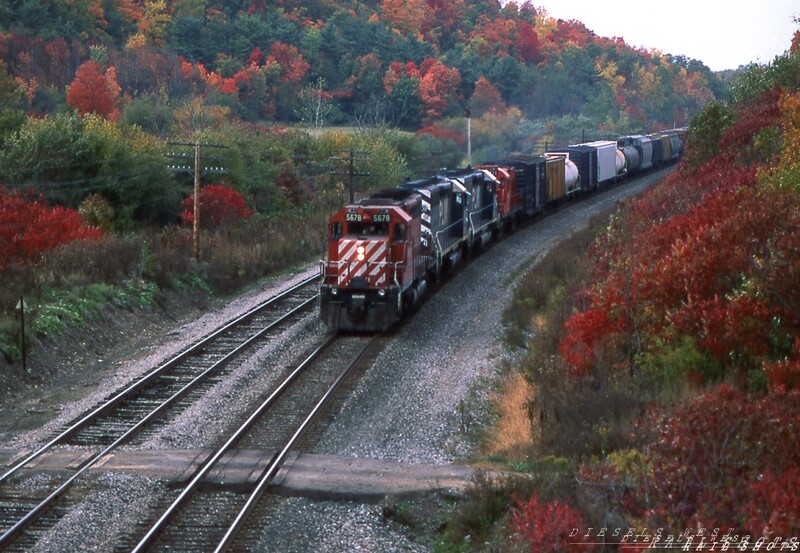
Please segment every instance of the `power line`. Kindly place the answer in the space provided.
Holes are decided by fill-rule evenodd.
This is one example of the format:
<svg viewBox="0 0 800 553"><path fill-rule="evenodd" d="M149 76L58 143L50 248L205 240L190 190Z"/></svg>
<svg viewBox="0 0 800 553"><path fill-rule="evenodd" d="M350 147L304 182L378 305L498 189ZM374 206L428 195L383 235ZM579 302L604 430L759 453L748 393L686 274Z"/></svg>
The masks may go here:
<svg viewBox="0 0 800 553"><path fill-rule="evenodd" d="M169 172L186 172L193 175L194 185L193 242L195 259L199 262L200 256L200 183L202 174L217 173L225 174L230 173L228 169L219 165L215 165L208 167L201 166L201 149L212 148L222 149L228 147L220 144L203 144L199 140L193 143L183 142L169 142L168 145L183 148L190 147L194 149L193 155L185 151L168 152L167 158L184 160L185 164L166 166ZM226 157L214 156L204 158L213 161L225 161Z"/></svg>
<svg viewBox="0 0 800 553"><path fill-rule="evenodd" d="M331 171L330 174L336 176L348 176L349 190L349 199L350 203L354 203L354 177L359 176L369 176L369 172L355 172L355 161L369 161L369 157L365 155L369 153L365 150L355 150L351 148L346 152L349 154L347 158L335 157L331 160L348 161L348 168L347 172L343 173L335 171ZM363 156L358 158L354 157L357 153Z"/></svg>

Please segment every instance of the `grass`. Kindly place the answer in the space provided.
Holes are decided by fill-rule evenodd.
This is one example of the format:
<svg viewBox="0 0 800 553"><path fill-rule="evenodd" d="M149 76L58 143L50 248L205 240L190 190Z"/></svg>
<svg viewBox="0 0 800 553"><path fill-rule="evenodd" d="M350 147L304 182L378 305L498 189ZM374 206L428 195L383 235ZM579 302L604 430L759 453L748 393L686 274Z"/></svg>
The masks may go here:
<svg viewBox="0 0 800 553"><path fill-rule="evenodd" d="M501 392L490 395L497 417L491 433L487 436L483 454L490 458L503 458L509 463L520 463L525 462L531 449L534 434L532 422L528 412L529 401L533 395L531 385L520 372L515 372L505 377Z"/></svg>
<svg viewBox="0 0 800 553"><path fill-rule="evenodd" d="M275 217L258 217L239 225L204 233L201 238L201 258L199 263L194 260L190 228L170 227L161 231L148 230L122 235L109 234L98 240L72 242L48 252L36 263L5 268L1 276L4 285L0 289L0 363L7 363L10 375L21 364L19 313L15 306L22 295L31 309L26 322L28 349L37 346L31 338L51 339L70 326L78 326L107 304L130 309L156 303L160 294L171 290L182 292L196 288L204 293L225 295L236 292L263 277L281 272L300 263L320 259L324 239L326 213L319 211L306 211Z"/></svg>

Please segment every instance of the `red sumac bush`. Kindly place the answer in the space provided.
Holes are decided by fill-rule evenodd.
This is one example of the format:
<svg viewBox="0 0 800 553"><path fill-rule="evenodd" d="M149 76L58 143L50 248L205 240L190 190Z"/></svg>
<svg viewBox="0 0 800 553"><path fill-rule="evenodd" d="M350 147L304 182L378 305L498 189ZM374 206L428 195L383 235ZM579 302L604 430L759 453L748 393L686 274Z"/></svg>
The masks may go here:
<svg viewBox="0 0 800 553"><path fill-rule="evenodd" d="M677 408L659 424L659 438L651 447L652 478L646 483L646 492L653 502L653 515L674 529L694 528L698 526L728 528L760 535L769 525L794 525L794 535L798 530L795 518L789 519L778 515L800 501L800 487L788 485L798 480L797 468L800 464L800 391L759 396L736 390L729 385L722 385Z"/></svg>
<svg viewBox="0 0 800 553"><path fill-rule="evenodd" d="M97 238L103 234L99 228L88 226L80 214L75 210L59 206L50 206L46 204L43 196L29 193L10 191L0 187L0 270L13 262L23 264L36 261L41 253L74 240Z"/></svg>
<svg viewBox="0 0 800 553"><path fill-rule="evenodd" d="M510 524L511 530L519 541L528 545L531 552L542 553L555 553L567 551L584 552L593 550L591 546L575 543L581 540L574 535L577 530L579 536L586 530L581 514L569 504L555 500L550 502L540 502L538 495L533 494L527 502L518 504L512 515Z"/></svg>
<svg viewBox="0 0 800 553"><path fill-rule="evenodd" d="M248 206L243 194L226 185L208 185L201 188L200 193L200 213L201 225L207 228L218 228L245 219L250 218L253 214L253 210ZM194 222L194 195L185 198L184 205L184 210L180 216L183 221L189 224Z"/></svg>

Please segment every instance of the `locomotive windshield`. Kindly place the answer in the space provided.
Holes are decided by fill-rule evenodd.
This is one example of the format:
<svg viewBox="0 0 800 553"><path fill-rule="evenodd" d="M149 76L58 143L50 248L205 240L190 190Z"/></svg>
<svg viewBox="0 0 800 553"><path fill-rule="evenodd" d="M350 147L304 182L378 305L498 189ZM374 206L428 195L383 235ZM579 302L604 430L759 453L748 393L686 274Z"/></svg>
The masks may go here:
<svg viewBox="0 0 800 553"><path fill-rule="evenodd" d="M389 229L389 222L349 222L347 229L349 235L368 236L384 236L388 235Z"/></svg>

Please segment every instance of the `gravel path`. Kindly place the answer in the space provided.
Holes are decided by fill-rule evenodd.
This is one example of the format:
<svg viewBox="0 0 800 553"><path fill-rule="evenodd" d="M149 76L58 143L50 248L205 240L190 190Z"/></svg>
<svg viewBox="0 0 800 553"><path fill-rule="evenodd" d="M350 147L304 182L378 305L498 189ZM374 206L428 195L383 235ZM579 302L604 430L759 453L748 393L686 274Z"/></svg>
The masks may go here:
<svg viewBox="0 0 800 553"><path fill-rule="evenodd" d="M511 295L517 276L577 228L585 226L589 217L664 176L662 172L572 205L494 244L442 285L394 334L393 339L356 383L330 426L319 438L314 452L416 463L444 464L464 461L475 451L475 427L487 419L488 396L502 357L508 353L502 348L500 316ZM280 501L262 521L259 551L304 552L379 551L430 551L442 518L453 502L437 494L407 504L419 525L413 529L382 517L383 505L363 505L350 502L318 502L297 498ZM217 426L244 410L273 377L272 367L309 344L324 331L314 312L285 334L272 348L259 350L235 369L234 374L179 417L167 430L149 439L144 448L205 447ZM131 359L109 364L96 386L79 399L59 407L59 417L31 432L5 432L0 448L30 447L56 428L204 334L318 269L316 264L292 276L268 284L196 319L180 326ZM104 490L92 494L101 500L81 505L74 516L66 516L40 544L42 551L90 550L107 551L136 512L163 492L156 483L133 477L107 477ZM114 523L100 524L102 512L113 513Z"/></svg>

